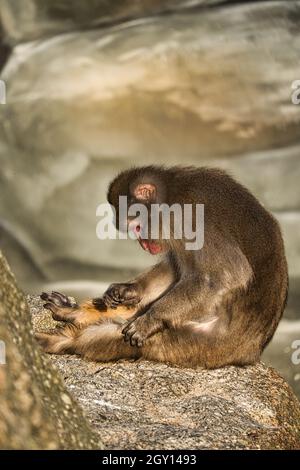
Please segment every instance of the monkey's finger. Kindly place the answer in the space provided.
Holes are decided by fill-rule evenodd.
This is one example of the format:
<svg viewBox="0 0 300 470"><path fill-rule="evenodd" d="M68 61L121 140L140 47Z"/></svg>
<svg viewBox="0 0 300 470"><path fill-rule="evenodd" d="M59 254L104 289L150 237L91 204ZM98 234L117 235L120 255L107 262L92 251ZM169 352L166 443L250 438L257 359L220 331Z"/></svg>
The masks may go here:
<svg viewBox="0 0 300 470"><path fill-rule="evenodd" d="M113 306L114 304L115 306L119 304L119 302L115 300L108 294L104 294L103 299L104 303L109 307Z"/></svg>
<svg viewBox="0 0 300 470"><path fill-rule="evenodd" d="M133 297L127 300L122 301L121 304L125 306L131 307L135 306L139 303L140 299L137 297Z"/></svg>
<svg viewBox="0 0 300 470"><path fill-rule="evenodd" d="M130 341L131 337L131 335L127 333L125 333L124 336L125 343L126 342Z"/></svg>
<svg viewBox="0 0 300 470"><path fill-rule="evenodd" d="M120 302L120 293L119 288L114 287L110 287L104 294L104 297L108 296L109 297L113 300L118 302L119 300Z"/></svg>
<svg viewBox="0 0 300 470"><path fill-rule="evenodd" d="M125 339L125 341L129 341L133 335L136 331L134 328L130 330L129 330L124 333Z"/></svg>
<svg viewBox="0 0 300 470"><path fill-rule="evenodd" d="M62 322L67 323L69 322L68 318L60 315L59 316L58 312L52 312L52 316L53 320Z"/></svg>
<svg viewBox="0 0 300 470"><path fill-rule="evenodd" d="M131 335L130 342L131 346L136 346L137 344L137 338L133 335L132 337Z"/></svg>
<svg viewBox="0 0 300 470"><path fill-rule="evenodd" d="M117 309L117 308L119 305L119 303L112 300L110 301L107 303L106 302L107 307L113 309Z"/></svg>
<svg viewBox="0 0 300 470"><path fill-rule="evenodd" d="M118 291L114 291L110 292L110 295L112 299L116 302L121 302L120 292Z"/></svg>
<svg viewBox="0 0 300 470"><path fill-rule="evenodd" d="M125 342L127 342L131 340L131 338L136 331L136 330L137 329L133 328L129 330L128 329L125 333L121 332L124 334L124 338Z"/></svg>
<svg viewBox="0 0 300 470"><path fill-rule="evenodd" d="M57 310L56 306L52 303L48 302L42 306L44 307L44 308L51 311L54 314L56 314Z"/></svg>
<svg viewBox="0 0 300 470"><path fill-rule="evenodd" d="M48 301L49 299L49 294L45 292L43 292L40 294L40 298L45 301Z"/></svg>
<svg viewBox="0 0 300 470"><path fill-rule="evenodd" d="M44 293L41 294L41 299L47 302L49 302L57 306L58 307L64 307L67 306L63 303L62 303L61 299L54 294L54 296L52 292L51 294Z"/></svg>
<svg viewBox="0 0 300 470"><path fill-rule="evenodd" d="M60 301L62 305L67 307L71 307L72 305L68 297L65 295L61 293L56 291L52 291L52 297L56 298Z"/></svg>
<svg viewBox="0 0 300 470"><path fill-rule="evenodd" d="M105 311L107 310L107 306L104 301L102 297L100 298L96 298L92 299L92 303L97 309L101 311Z"/></svg>
<svg viewBox="0 0 300 470"><path fill-rule="evenodd" d="M134 320L127 322L125 326L122 330L122 334L127 334L127 333L132 325L132 324Z"/></svg>

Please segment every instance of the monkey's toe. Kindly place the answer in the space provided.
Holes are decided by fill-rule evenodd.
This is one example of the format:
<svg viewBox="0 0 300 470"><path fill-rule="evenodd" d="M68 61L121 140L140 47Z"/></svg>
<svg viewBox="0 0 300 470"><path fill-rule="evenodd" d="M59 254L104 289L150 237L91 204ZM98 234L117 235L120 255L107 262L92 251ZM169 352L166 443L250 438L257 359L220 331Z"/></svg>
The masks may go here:
<svg viewBox="0 0 300 470"><path fill-rule="evenodd" d="M44 304L43 307L48 310L51 311L52 315L55 315L57 312L58 307L54 304L50 302L48 302Z"/></svg>
<svg viewBox="0 0 300 470"><path fill-rule="evenodd" d="M66 295L56 291L52 291L52 296L60 301L63 306L68 307L72 307L73 305L69 298Z"/></svg>
<svg viewBox="0 0 300 470"><path fill-rule="evenodd" d="M107 310L107 306L103 298L104 297L98 297L100 298L96 298L92 299L92 303L95 308L101 311L103 311Z"/></svg>
<svg viewBox="0 0 300 470"><path fill-rule="evenodd" d="M72 302L69 297L63 294L53 290L51 294L44 292L40 295L40 298L48 303L54 304L56 306L60 308L72 308L77 306L76 302Z"/></svg>

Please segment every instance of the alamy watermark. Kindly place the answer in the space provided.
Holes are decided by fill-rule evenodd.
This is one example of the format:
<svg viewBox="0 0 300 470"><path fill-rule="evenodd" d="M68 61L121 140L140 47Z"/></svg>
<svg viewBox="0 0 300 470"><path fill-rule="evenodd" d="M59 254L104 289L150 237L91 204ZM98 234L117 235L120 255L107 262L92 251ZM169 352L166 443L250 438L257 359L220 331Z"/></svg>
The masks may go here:
<svg viewBox="0 0 300 470"><path fill-rule="evenodd" d="M1 340L0 341L0 365L5 365L6 363L6 351L5 342Z"/></svg>
<svg viewBox="0 0 300 470"><path fill-rule="evenodd" d="M139 203L132 204L128 206L127 196L120 196L119 200L118 215L113 207L107 203L100 204L97 208L96 215L101 218L97 225L96 232L97 236L100 240L109 239L138 239L145 240L149 239L154 240L165 240L172 239L185 241L185 250L198 250L202 248L204 243L204 204L186 204L182 205L177 203L170 206L166 204L152 204L149 206Z"/></svg>
<svg viewBox="0 0 300 470"><path fill-rule="evenodd" d="M291 360L294 365L300 365L300 340L294 340L292 344L291 345L292 349L296 350L292 353Z"/></svg>
<svg viewBox="0 0 300 470"><path fill-rule="evenodd" d="M4 81L2 80L0 80L0 104L6 104L6 85Z"/></svg>
<svg viewBox="0 0 300 470"><path fill-rule="evenodd" d="M291 87L293 91L291 97L292 103L296 105L299 105L300 103L300 80L296 80L292 83Z"/></svg>

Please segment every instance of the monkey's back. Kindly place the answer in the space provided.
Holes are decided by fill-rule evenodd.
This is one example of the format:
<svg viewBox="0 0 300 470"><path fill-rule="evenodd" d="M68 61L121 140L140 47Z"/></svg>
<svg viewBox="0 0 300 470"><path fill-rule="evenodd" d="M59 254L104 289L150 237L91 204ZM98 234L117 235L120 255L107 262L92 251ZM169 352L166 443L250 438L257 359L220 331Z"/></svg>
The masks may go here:
<svg viewBox="0 0 300 470"><path fill-rule="evenodd" d="M241 335L245 334L259 339L262 350L271 339L276 329L285 307L288 293L288 272L283 240L279 224L275 219L247 189L221 170L204 170L204 174L211 191L215 189L217 196L217 202L215 197L207 199L206 217L210 218L210 210L214 219L214 224L226 236L232 237L246 257L253 271L253 276L246 290L241 292L240 297L232 307L236 310L235 315L240 315L239 309L244 308L249 320L245 325L239 325ZM218 221L222 220L222 228ZM207 176L209 172L211 179ZM228 227L225 231L224 226Z"/></svg>
<svg viewBox="0 0 300 470"><path fill-rule="evenodd" d="M178 199L182 196L187 201L187 194L190 194L190 202L195 201L204 205L204 239L209 241L209 237L216 237L217 232L224 241L229 241L237 246L246 257L253 272L253 276L246 289L235 290L233 294L225 299L226 306L232 319L232 332L242 341L243 337L258 342L261 350L267 345L274 333L285 308L288 292L288 272L283 241L279 225L271 213L266 210L251 192L222 170L207 168L186 168L179 182L175 182L175 186L179 188ZM246 317L246 321L240 321L242 316ZM249 348L254 347L249 340ZM174 177L179 174L175 172Z"/></svg>

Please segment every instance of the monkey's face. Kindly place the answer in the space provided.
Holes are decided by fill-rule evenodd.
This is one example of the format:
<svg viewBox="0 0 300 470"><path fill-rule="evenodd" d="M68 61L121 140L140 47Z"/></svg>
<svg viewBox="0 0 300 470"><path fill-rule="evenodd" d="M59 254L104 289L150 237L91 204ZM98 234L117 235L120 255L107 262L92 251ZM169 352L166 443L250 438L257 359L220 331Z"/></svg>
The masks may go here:
<svg viewBox="0 0 300 470"><path fill-rule="evenodd" d="M153 255L159 254L168 250L168 243L163 237L162 220L161 215L154 217L154 206L157 206L159 202L159 193L157 185L153 181L149 182L144 177L142 181L137 181L137 177L132 179L132 175L125 173L115 179L110 186L108 194L108 201L114 206L116 218L115 223L117 229L122 232L128 232L132 238L136 238L143 249ZM125 196L124 201L120 196Z"/></svg>
<svg viewBox="0 0 300 470"><path fill-rule="evenodd" d="M156 255L166 251L166 244L162 240L158 239L153 239L147 234L145 229L146 225L149 225L150 220L145 224L142 219L138 217L132 220L128 217L128 231L134 234L140 245L143 249L153 255Z"/></svg>

